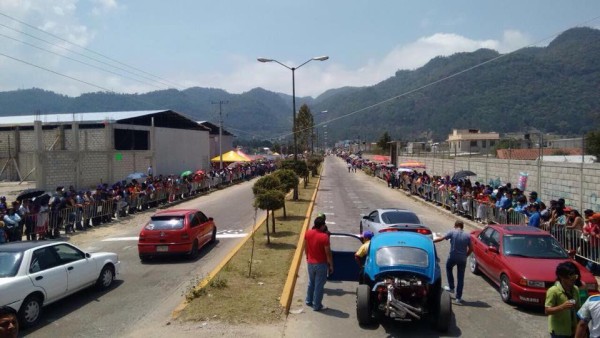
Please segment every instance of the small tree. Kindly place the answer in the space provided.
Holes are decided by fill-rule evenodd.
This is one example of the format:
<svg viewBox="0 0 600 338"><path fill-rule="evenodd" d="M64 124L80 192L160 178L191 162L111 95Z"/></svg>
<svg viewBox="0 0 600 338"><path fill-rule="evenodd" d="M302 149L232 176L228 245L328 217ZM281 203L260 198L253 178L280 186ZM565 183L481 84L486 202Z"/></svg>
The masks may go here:
<svg viewBox="0 0 600 338"><path fill-rule="evenodd" d="M593 155L596 157L596 162L600 162L600 131L591 131L585 135L585 150L586 154Z"/></svg>
<svg viewBox="0 0 600 338"><path fill-rule="evenodd" d="M254 196L262 194L264 191L275 190L281 190L281 183L277 176L271 175L261 177L253 186L252 188Z"/></svg>
<svg viewBox="0 0 600 338"><path fill-rule="evenodd" d="M290 169L294 171L298 176L304 178L304 185L306 189L308 176L309 174L308 167L304 161L289 160L281 161L280 168L283 169ZM294 188L294 200L298 200L298 195L297 188L298 190L297 184Z"/></svg>
<svg viewBox="0 0 600 338"><path fill-rule="evenodd" d="M308 159L308 168L312 174L313 177L317 175L318 169L318 168L323 161L323 156L319 155L311 155Z"/></svg>
<svg viewBox="0 0 600 338"><path fill-rule="evenodd" d="M385 152L389 152L390 146L389 142L391 142L391 138L387 131L384 132L384 133L378 141L377 144L377 146Z"/></svg>
<svg viewBox="0 0 600 338"><path fill-rule="evenodd" d="M274 211L283 207L285 196L281 191L277 190L268 190L256 195L255 194L254 206L260 209L267 211L266 223L267 241L270 245L269 219L269 211L271 211L272 223L272 232L276 234Z"/></svg>
<svg viewBox="0 0 600 338"><path fill-rule="evenodd" d="M294 172L293 170L287 169L279 169L274 172L273 175L278 178L281 183L281 191L285 194L289 193L293 189L298 186L299 182L299 178ZM285 201L284 199L283 208L284 218L287 218L287 215Z"/></svg>

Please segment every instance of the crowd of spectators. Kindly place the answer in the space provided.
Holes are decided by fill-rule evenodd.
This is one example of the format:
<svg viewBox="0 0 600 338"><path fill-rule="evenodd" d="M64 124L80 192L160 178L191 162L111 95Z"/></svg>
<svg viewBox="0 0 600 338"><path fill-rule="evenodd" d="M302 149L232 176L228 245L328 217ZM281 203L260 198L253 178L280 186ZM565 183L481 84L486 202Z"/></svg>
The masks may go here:
<svg viewBox="0 0 600 338"><path fill-rule="evenodd" d="M270 161L256 163L247 163L221 169L215 168L209 172L197 171L186 176L174 175L153 175L153 167L148 167L148 175L138 179L124 180L111 185L104 183L99 184L93 189L79 190L72 186L67 187L57 187L52 193L42 192L39 196L15 201L7 204L5 195L0 198L0 243L25 240L39 240L57 238L61 236L61 230L68 234L86 230L143 210L174 202L209 190L257 176L262 176L275 170L275 164Z"/></svg>
<svg viewBox="0 0 600 338"><path fill-rule="evenodd" d="M573 207L566 204L564 199L551 200L546 203L540 199L537 191L526 191L513 186L510 182L503 184L491 181L487 184L471 180L468 176L456 180L450 176L429 175L424 169L416 170L399 169L392 164L378 163L355 157L344 156L347 163L383 180L393 189L402 189L427 201L441 205L462 216L480 223L516 224L532 226L548 231L566 248L585 260L589 269L598 272L597 260L600 256L600 213L587 208L583 213Z"/></svg>

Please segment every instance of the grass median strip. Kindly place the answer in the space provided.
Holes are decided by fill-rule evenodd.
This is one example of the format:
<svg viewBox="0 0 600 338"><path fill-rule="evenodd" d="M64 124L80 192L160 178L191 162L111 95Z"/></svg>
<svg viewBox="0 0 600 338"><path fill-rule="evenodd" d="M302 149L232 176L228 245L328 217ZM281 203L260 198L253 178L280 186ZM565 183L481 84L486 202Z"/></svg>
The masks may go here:
<svg viewBox="0 0 600 338"><path fill-rule="evenodd" d="M282 210L276 211L276 233L271 233L271 244L267 244L264 224L255 232L254 241L250 239L244 244L238 252L210 282L200 289L196 288L198 280L191 281L190 287L186 295L188 302L187 306L179 313L179 319L189 321L199 321L216 320L233 324L254 323L271 323L281 319L284 315L280 302L282 292L310 202L317 184L317 178L313 178L305 189L299 188L299 201L286 200L287 218L284 220ZM250 265L253 246L254 251L250 273Z"/></svg>

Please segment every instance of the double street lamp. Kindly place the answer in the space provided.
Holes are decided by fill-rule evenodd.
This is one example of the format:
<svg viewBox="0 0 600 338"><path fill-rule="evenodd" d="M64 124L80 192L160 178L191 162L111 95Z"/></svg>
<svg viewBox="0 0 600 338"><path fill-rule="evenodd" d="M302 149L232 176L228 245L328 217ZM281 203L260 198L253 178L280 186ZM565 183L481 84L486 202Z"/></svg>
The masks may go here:
<svg viewBox="0 0 600 338"><path fill-rule="evenodd" d="M275 62L284 67L292 71L292 86L293 94L292 92L293 102L293 129L294 151L294 160L297 160L297 156L298 150L297 146L296 123L296 117L295 94L295 70L301 67L309 62L314 60L319 61L324 61L330 58L327 56L320 56L318 57L314 57L308 60L296 67L290 67L274 59L264 58L257 58L258 61L263 63L268 62Z"/></svg>

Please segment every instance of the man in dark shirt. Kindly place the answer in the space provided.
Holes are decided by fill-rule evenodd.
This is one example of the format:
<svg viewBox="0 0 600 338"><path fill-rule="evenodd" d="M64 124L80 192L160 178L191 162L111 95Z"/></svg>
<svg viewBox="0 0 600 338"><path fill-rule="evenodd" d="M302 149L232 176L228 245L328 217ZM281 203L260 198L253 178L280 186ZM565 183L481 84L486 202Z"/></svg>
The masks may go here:
<svg viewBox="0 0 600 338"><path fill-rule="evenodd" d="M449 232L444 236L434 240L435 243L445 240L450 240L451 246L449 256L446 263L446 269L448 285L443 288L452 293L454 293L454 286L453 267L457 265L457 279L456 302L461 305L462 301L462 295L467 257L472 253L472 245L469 234L463 231L464 225L462 221L455 221L454 230Z"/></svg>

